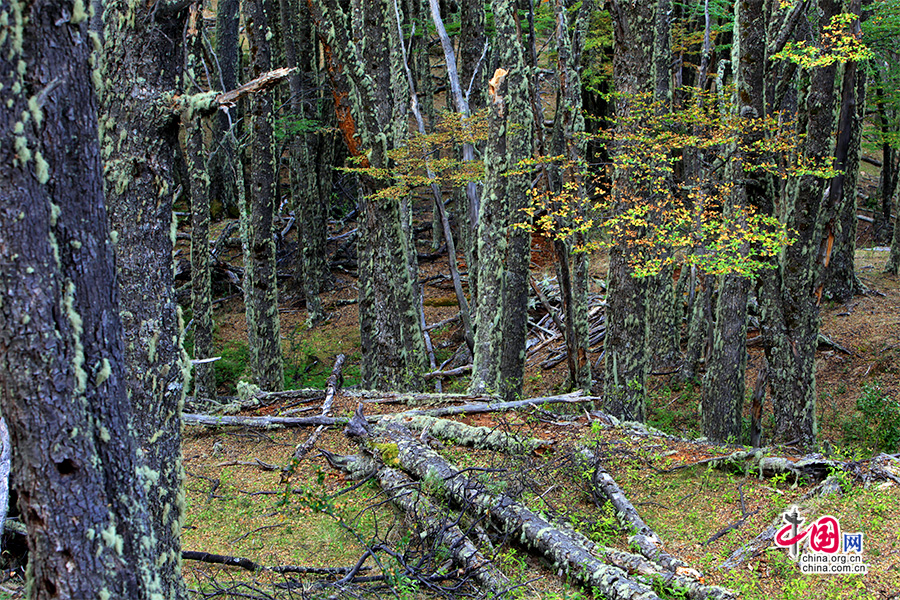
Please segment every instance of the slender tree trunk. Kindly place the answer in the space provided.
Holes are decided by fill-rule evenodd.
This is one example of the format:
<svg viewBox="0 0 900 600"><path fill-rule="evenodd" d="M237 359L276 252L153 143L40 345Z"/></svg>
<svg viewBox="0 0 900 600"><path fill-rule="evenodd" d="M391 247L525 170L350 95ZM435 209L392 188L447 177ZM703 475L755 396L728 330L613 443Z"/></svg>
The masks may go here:
<svg viewBox="0 0 900 600"><path fill-rule="evenodd" d="M514 3L508 0L493 0L492 7L497 35L496 51L501 66L492 78L489 120L490 133L485 156L485 191L479 216L477 245L479 291L476 303L475 345L471 391L475 393L496 392L507 398L521 394L524 369L528 281L530 258L530 230L521 209L528 205L527 193L530 183L528 174L511 174L518 162L533 155L533 120L530 103L529 75L519 38L519 28ZM520 222L527 227L514 227Z"/></svg>
<svg viewBox="0 0 900 600"><path fill-rule="evenodd" d="M238 152L234 140L240 137L240 109L219 110L214 118L213 145L209 160L211 176L209 190L213 210L223 210L231 217L239 217L238 194L235 171L240 168ZM218 0L216 7L216 62L219 79L213 87L224 90L232 90L238 87L240 66L238 40L240 0ZM233 137L227 133L236 127Z"/></svg>
<svg viewBox="0 0 900 600"><path fill-rule="evenodd" d="M181 409L189 376L189 363L182 346L181 312L175 301L172 261L176 224L172 208L174 161L179 127L176 113L172 108L172 97L178 89L181 48L175 43L183 38L186 6L168 4L135 6L124 0L110 0L105 7L106 34L101 80L105 82L101 100L101 144L111 228L117 233L116 264L121 293L120 308L125 334L126 387L137 416L134 427L142 447L149 495L153 499L151 547L160 567L160 586L165 597L180 598L187 597L181 571L180 533L182 516Z"/></svg>
<svg viewBox="0 0 900 600"><path fill-rule="evenodd" d="M275 183L277 159L274 155L273 125L274 121L273 97L270 91L252 95L249 112L251 132L251 193L241 211L242 234L245 273L243 281L248 334L251 352L251 367L256 384L265 391L280 391L283 387L283 362L278 305L274 216L276 208ZM271 2L267 0L251 0L246 3L252 72L255 78L271 69L269 42L270 24L275 16Z"/></svg>
<svg viewBox="0 0 900 600"><path fill-rule="evenodd" d="M622 244L610 249L607 301L607 332L605 340L605 391L608 411L627 420L643 421L645 417L646 380L649 360L647 348L648 332L646 282L633 277L633 270L629 264L632 250ZM626 118L633 108L631 98L641 94L650 95L655 87L653 58L656 27L656 2L641 3L635 6L614 1L610 3L615 37L615 47L613 68L616 91L620 94L616 101L616 116L621 119ZM644 193L639 184L631 181L628 170L621 167L614 175L613 196L615 210L623 211L636 195ZM616 148L614 152L628 151L623 148Z"/></svg>
<svg viewBox="0 0 900 600"><path fill-rule="evenodd" d="M836 211L825 232L833 241L830 260L825 264L823 297L840 302L849 301L857 290L857 280L854 267L857 229L857 210L856 199L859 175L861 130L866 108L865 103L866 75L865 69L859 69L856 61L843 64L841 98L835 153L835 168L841 170L841 174L831 180L829 191L829 201ZM859 0L851 0L850 11L859 16L861 9ZM859 34L859 26L858 22L856 28Z"/></svg>
<svg viewBox="0 0 900 600"><path fill-rule="evenodd" d="M649 330L653 332L648 338L648 357L650 368L662 371L670 369L680 358L680 323L676 319L674 294L675 288L672 266L665 266L660 273L646 277L647 295L647 317ZM672 12L670 0L660 0L656 9L655 22L656 32L653 51L654 87L653 98L657 105L657 111L664 113L670 111L672 99L671 78L672 53L671 46L671 28ZM663 184L669 190L674 188L673 176L668 173Z"/></svg>
<svg viewBox="0 0 900 600"><path fill-rule="evenodd" d="M894 211L898 216L895 220L893 231L890 254L884 271L897 275L900 270L900 185L895 190L893 201Z"/></svg>
<svg viewBox="0 0 900 600"><path fill-rule="evenodd" d="M27 597L31 599L115 597L148 600L155 595L178 598L168 579L156 579L158 548L141 543L154 533L148 506L148 488L156 491L139 456L140 442L135 438L136 422L125 384L125 352L119 311L113 248L104 202L97 113L86 13L71 13L71 2L39 1L28 5L3 1L0 10L17 29L0 42L0 235L0 349L0 405L15 448L13 468L20 512L28 530ZM60 25L60 14L70 16Z"/></svg>
<svg viewBox="0 0 900 600"><path fill-rule="evenodd" d="M565 2L561 0L555 0L556 29L558 89L556 115L553 129L552 154L565 156L566 164L553 182L557 186L554 191L561 192L564 182L576 186L575 208L578 216L583 218L586 201L586 192L580 169L580 162L585 155L586 147L583 137L585 127L582 113L581 88L576 57L581 55L581 48L576 46L570 34ZM583 252L573 252L573 246L584 246L584 235L579 233L566 240L558 240L554 242L558 263L560 290L566 317L565 335L569 370L569 386L581 389L590 395L591 385L590 363L587 358L589 331L587 304L588 285L587 258ZM565 223L560 223L560 227L571 227L575 219L567 219ZM577 36L579 43L584 39Z"/></svg>
<svg viewBox="0 0 900 600"><path fill-rule="evenodd" d="M191 202L191 272L192 314L194 338L194 359L209 359L213 353L213 328L209 230L210 221L209 176L204 158L203 133L200 114L189 107L182 115L183 137L183 154L187 164ZM198 7L194 4L191 8L186 34L185 63L186 94L200 93L199 82L194 79L203 71L202 16ZM217 395L212 363L200 363L194 365L193 392L195 397L215 400Z"/></svg>
<svg viewBox="0 0 900 600"><path fill-rule="evenodd" d="M325 217L324 202L319 192L316 169L312 167L317 146L321 141L316 133L292 132L289 144L289 159L291 183L291 197L297 222L298 240L298 257L295 277L300 283L307 309L307 326L313 326L325 318L319 296L329 276L326 261L326 243L328 230ZM282 29L284 33L285 54L288 66L297 68L289 80L291 116L301 121L303 128L308 118L307 103L311 94L304 83L312 69L310 58L313 52L308 10L304 5L302 13L297 0L280 0Z"/></svg>
<svg viewBox="0 0 900 600"><path fill-rule="evenodd" d="M362 352L362 383L367 387L383 389L418 389L426 364L424 342L414 275L416 251L408 232L408 208L404 199L373 196L382 186L369 175L361 174L359 178L362 190L359 243L358 247L360 324ZM326 41L331 52L329 69L335 81L343 80L350 85L336 87L335 104L339 128L352 155L362 158L363 167L389 168L388 152L404 140L408 130L406 107L409 99L393 4L390 0L373 2L352 1L349 16L336 0L310 0L314 18L327 36ZM355 38L350 32L366 31L365 37ZM371 61L372 56L385 57L389 60ZM348 95L340 96L340 89L348 89Z"/></svg>

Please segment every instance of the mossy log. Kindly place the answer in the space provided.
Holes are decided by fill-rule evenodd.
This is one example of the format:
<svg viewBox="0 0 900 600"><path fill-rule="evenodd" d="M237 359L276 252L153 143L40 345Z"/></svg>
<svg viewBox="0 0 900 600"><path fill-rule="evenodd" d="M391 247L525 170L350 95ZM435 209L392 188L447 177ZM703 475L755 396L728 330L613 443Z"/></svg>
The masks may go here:
<svg viewBox="0 0 900 600"><path fill-rule="evenodd" d="M407 514L411 521L415 522L425 536L433 541L435 548L442 546L447 548L456 566L471 572L472 576L484 590L489 592L494 597L502 597L512 587L506 576L487 558L478 549L462 530L448 519L450 511L435 504L429 496L418 489L413 480L403 472L381 464L375 476L381 486L393 503Z"/></svg>
<svg viewBox="0 0 900 600"><path fill-rule="evenodd" d="M275 416L261 417L191 414L182 414L182 420L185 425L197 425L211 427L217 427L236 426L262 428L300 427L317 426L323 425L328 426L345 425L350 419L317 416L307 417L279 417Z"/></svg>
<svg viewBox="0 0 900 600"><path fill-rule="evenodd" d="M438 418L425 415L411 415L407 413L383 417L385 422L394 422L418 431L425 431L434 437L460 445L497 451L509 454L531 453L552 446L554 442L538 438L527 438L495 428L468 425L456 421Z"/></svg>
<svg viewBox="0 0 900 600"><path fill-rule="evenodd" d="M606 559L606 555L615 556L623 565L629 561L646 569L654 569L655 565L641 556L600 547L572 529L554 524L504 494L492 494L480 483L462 476L459 471L440 456L414 439L408 431L393 423L378 428L377 437L397 447L397 460L404 469L421 479L442 481L448 498L461 506L483 511L508 532L519 537L522 542L545 556L560 573L564 573L591 588L595 588L609 600L646 600L660 598L652 589L650 582L631 577L628 572ZM736 597L729 590L694 582L692 598L726 599ZM672 580L676 574L658 565L656 573L666 579Z"/></svg>

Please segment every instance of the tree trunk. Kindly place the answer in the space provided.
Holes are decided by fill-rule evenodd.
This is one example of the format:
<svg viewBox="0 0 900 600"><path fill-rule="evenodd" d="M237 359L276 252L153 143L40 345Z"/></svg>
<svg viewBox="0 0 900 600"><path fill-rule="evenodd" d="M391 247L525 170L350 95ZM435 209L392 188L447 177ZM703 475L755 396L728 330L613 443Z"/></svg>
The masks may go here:
<svg viewBox="0 0 900 600"><path fill-rule="evenodd" d="M574 209L578 217L585 217L586 192L579 163L585 156L586 146L583 136L585 128L581 99L581 88L576 57L580 57L582 48L575 46L569 28L565 2L555 0L558 87L556 113L553 130L552 154L566 157L562 171L552 182L558 187L553 192L560 193L564 184L574 185L577 190ZM555 241L561 297L566 315L565 334L569 372L569 386L583 390L589 394L591 390L591 370L587 355L589 339L589 325L587 311L588 277L587 258L578 246L584 246L584 234L579 232L568 239ZM575 220L570 218L561 223L559 227L571 227ZM576 36L581 44L582 36Z"/></svg>
<svg viewBox="0 0 900 600"><path fill-rule="evenodd" d="M291 118L296 121L288 122L290 175L292 204L297 223L298 241L298 253L295 277L304 296L307 312L307 326L313 326L325 318L319 294L326 286L330 275L326 262L326 244L328 229L325 217L325 203L318 185L317 169L312 167L318 147L324 141L318 133L305 131L311 126L312 117L317 116L307 108L314 96L307 82L314 69L314 51L310 19L306 5L301 9L297 0L280 0L280 12L287 65L298 69L290 77L290 96ZM290 129L298 123L298 132Z"/></svg>
<svg viewBox="0 0 900 600"><path fill-rule="evenodd" d="M605 394L607 398L607 410L616 416L629 420L643 421L645 417L646 380L649 360L647 349L648 331L646 292L646 282L635 278L630 263L632 249L619 243L610 250L607 301L607 331L605 343ZM616 102L616 114L619 119L627 118L633 108L631 98L641 94L651 95L655 86L653 57L656 28L657 2L644 2L634 6L615 1L611 5L615 39L613 75L618 96ZM627 168L616 169L613 184L613 201L615 211L623 211L635 196L646 193L639 184L632 181ZM620 153L628 150L617 146L613 152Z"/></svg>
<svg viewBox="0 0 900 600"><path fill-rule="evenodd" d="M116 232L116 264L121 293L120 312L125 333L126 385L135 413L140 416L133 425L142 448L149 496L153 499L151 526L152 554L159 557L161 589L166 597L186 597L185 585L181 573L180 529L182 516L181 409L189 376L189 363L182 346L182 324L173 289L172 253L176 228L172 204L175 151L177 147L178 120L171 101L178 88L181 48L174 42L183 38L186 9L179 5L133 5L123 0L112 0L106 4L106 38L102 66L104 87L101 99L101 143L111 228Z"/></svg>
<svg viewBox="0 0 900 600"><path fill-rule="evenodd" d="M834 240L830 261L826 264L823 275L824 283L823 297L839 302L848 302L857 290L857 280L854 266L857 231L857 196L860 160L861 131L866 109L865 95L866 85L866 70L858 68L857 62L847 62L842 69L842 88L834 166L843 172L831 180L829 202L836 209L825 235L832 235ZM859 0L853 0L850 4L850 11L859 16L861 7Z"/></svg>
<svg viewBox="0 0 900 600"><path fill-rule="evenodd" d="M194 359L205 359L213 356L213 325L209 231L210 220L209 175L204 157L203 132L200 113L188 107L182 115L183 136L182 149L187 165L191 202L191 280ZM197 86L200 82L195 80L203 71L202 16L195 4L191 9L188 26L185 37L186 43L185 54L186 94L199 93L205 91ZM196 363L194 367L193 392L195 397L216 400L215 378L212 363Z"/></svg>
<svg viewBox="0 0 900 600"><path fill-rule="evenodd" d="M816 414L815 361L819 324L819 307L822 292L821 271L830 251L830 240L823 238L823 231L833 212L824 194L824 181L807 174L789 181L786 192L788 212L786 222L789 230L796 232L797 240L783 251L779 269L766 272L760 279L762 320L776 422L775 441L792 442L808 448L815 447L817 435ZM816 163L826 163L834 154L833 140L836 66L815 68L811 73L804 73L798 127L805 140L801 151L805 158ZM832 0L822 0L818 3L821 14L821 23L828 23L840 6Z"/></svg>
<svg viewBox="0 0 900 600"><path fill-rule="evenodd" d="M212 138L215 145L209 157L210 171L210 180L209 193L213 211L222 210L231 217L239 217L238 194L235 170L240 168L238 153L234 139L240 138L240 110L233 108L229 110L219 110L213 120L214 125ZM216 61L219 80L212 87L218 87L224 91L236 89L239 83L239 59L238 34L240 18L239 9L241 0L219 0L216 5ZM233 137L227 133L234 128L238 129Z"/></svg>
<svg viewBox="0 0 900 600"><path fill-rule="evenodd" d="M277 159L274 155L274 99L271 91L253 94L250 101L251 153L251 193L241 210L242 239L245 270L243 284L246 309L247 328L251 352L251 367L255 383L264 391L277 391L283 389L283 363L278 302L274 216L276 209L275 184ZM250 53L253 77L257 77L271 69L270 46L268 42L271 23L276 16L270 0L249 0L245 6L250 44Z"/></svg>
<svg viewBox="0 0 900 600"><path fill-rule="evenodd" d="M172 563L155 561L158 556L169 558L168 548L142 543L155 533L147 497L160 491L151 478L169 473L154 472L137 456L141 449L135 434L143 430L127 396L123 337L113 252L115 236L109 230L104 200L97 113L87 15L73 10L70 2L43 1L27 4L0 1L0 14L9 16L10 30L0 43L0 238L0 348L0 408L8 424L15 451L13 468L20 512L28 531L27 597L33 599L110 597L149 600L153 597L184 598L176 556ZM180 465L177 454L168 456L170 470ZM165 540L178 540L168 521Z"/></svg>
<svg viewBox="0 0 900 600"><path fill-rule="evenodd" d="M890 254L885 269L886 272L897 275L900 270L900 185L898 185L895 191L893 201L894 210L897 217L894 224L893 231Z"/></svg>
<svg viewBox="0 0 900 600"><path fill-rule="evenodd" d="M362 353L362 385L370 388L407 390L418 389L427 364L414 275L416 252L408 234L408 207L404 199L372 196L383 186L368 174L359 174L362 193L359 243L358 247L360 324ZM338 123L352 156L362 157L362 167L389 168L388 152L403 142L407 133L407 106L409 95L404 72L394 9L391 1L363 2L353 0L350 17L336 0L310 1L316 19L327 34L333 62L329 68L333 75L349 82L349 108L345 98L335 95ZM365 30L367 36L356 38L350 33ZM371 61L371 56L387 57L389 60Z"/></svg>
<svg viewBox="0 0 900 600"><path fill-rule="evenodd" d="M763 0L745 0L735 4L735 29L732 54L736 93L733 110L740 123L739 138L726 171L726 182L732 185L726 215L736 220L739 227L746 228L747 224L743 213L749 206L760 207L774 193L765 175L749 170L759 160L752 148L761 142L761 128L753 122L766 117L765 103L766 23ZM721 277L718 299L701 405L704 436L715 442L740 442L742 430L742 411L745 388L747 313L750 280L743 275L727 274ZM746 257L752 249L745 240L737 251Z"/></svg>
<svg viewBox="0 0 900 600"><path fill-rule="evenodd" d="M526 220L520 209L527 205L527 193L530 183L528 174L511 174L519 161L532 156L534 119L531 109L528 72L519 39L517 17L513 3L507 0L497 0L492 3L495 26L498 32L496 52L501 66L492 78L489 120L490 133L485 155L485 190L478 222L477 250L478 258L478 294L475 305L475 346L470 393L497 392L508 399L521 394L524 370L528 280L530 260L530 228L514 226Z"/></svg>

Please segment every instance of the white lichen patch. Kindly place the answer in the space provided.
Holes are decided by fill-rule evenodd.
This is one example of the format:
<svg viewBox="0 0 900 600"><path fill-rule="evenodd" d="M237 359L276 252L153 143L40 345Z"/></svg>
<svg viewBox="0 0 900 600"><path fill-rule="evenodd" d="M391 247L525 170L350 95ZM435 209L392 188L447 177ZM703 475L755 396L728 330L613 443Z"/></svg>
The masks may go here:
<svg viewBox="0 0 900 600"><path fill-rule="evenodd" d="M68 280L63 300L64 309L70 324L71 325L75 349L72 364L76 382L75 387L73 391L75 395L83 394L86 389L87 377L87 373L84 368L84 363L85 359L83 346L81 341L83 332L83 321L80 315L75 309L74 304L75 286L72 281Z"/></svg>
<svg viewBox="0 0 900 600"><path fill-rule="evenodd" d="M95 379L95 386L100 386L111 376L111 365L107 358L104 357L97 365L95 368L96 372Z"/></svg>
<svg viewBox="0 0 900 600"><path fill-rule="evenodd" d="M124 540L117 532L114 524L110 524L109 527L101 531L101 538L106 546L115 550L118 555L122 556L124 545Z"/></svg>

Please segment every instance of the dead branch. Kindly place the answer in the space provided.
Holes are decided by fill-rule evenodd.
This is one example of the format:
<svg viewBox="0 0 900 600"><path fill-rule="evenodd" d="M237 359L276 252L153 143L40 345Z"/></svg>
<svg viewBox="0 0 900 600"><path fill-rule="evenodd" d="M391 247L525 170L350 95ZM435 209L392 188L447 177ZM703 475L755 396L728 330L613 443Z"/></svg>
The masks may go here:
<svg viewBox="0 0 900 600"><path fill-rule="evenodd" d="M292 74L292 73L298 69L294 68L281 68L270 71L233 90L216 95L215 101L219 106L226 107L232 107L236 105L238 100L244 96L252 94L259 93L269 90Z"/></svg>
<svg viewBox="0 0 900 600"><path fill-rule="evenodd" d="M492 494L477 480L468 479L436 453L419 443L407 432L394 424L378 428L378 437L398 446L397 458L404 469L422 479L442 481L445 493L457 504L487 513L507 531L519 536L522 541L548 558L559 571L565 572L590 588L597 588L606 597L614 600L655 599L659 597L649 586L630 578L625 570L597 558L597 552L603 557L609 549L602 549L574 530L556 526L504 494ZM735 598L732 591L695 582L696 598ZM644 564L651 564L642 557L618 551L620 556L627 556ZM660 566L656 573L666 572Z"/></svg>
<svg viewBox="0 0 900 600"><path fill-rule="evenodd" d="M634 532L629 538L629 542L635 544L640 550L641 554L650 560L661 565L670 571L689 575L699 579L701 575L684 562L662 549L662 540L643 520L633 505L612 477L602 466L599 460L590 450L584 448L579 451L578 456L585 466L592 467L594 471L591 480L593 486L592 493L599 492L610 501L614 508L616 517L623 529Z"/></svg>
<svg viewBox="0 0 900 600"><path fill-rule="evenodd" d="M470 364L444 371L434 371L423 375L423 379L428 380L437 378L437 379L459 375L470 372L472 368L472 364Z"/></svg>
<svg viewBox="0 0 900 600"><path fill-rule="evenodd" d="M289 573L335 575L344 575L350 571L352 567L333 567L329 568L286 565L282 566L268 567L259 564L247 558L230 556L197 551L183 550L181 559L237 567L250 571L266 570L277 573ZM367 571L372 567L361 567L360 571Z"/></svg>
<svg viewBox="0 0 900 600"><path fill-rule="evenodd" d="M511 454L531 453L537 450L549 448L554 442L537 438L525 438L491 428L470 426L456 421L436 418L424 415L401 414L395 415L390 415L384 418L382 422L394 422L417 431L422 431L424 435L433 435L441 440L451 441L460 445L493 450Z"/></svg>
<svg viewBox="0 0 900 600"><path fill-rule="evenodd" d="M343 382L342 368L345 358L345 354L339 354L336 358L331 374L326 383L326 389L325 398L322 406L321 417L328 417L332 409L334 397ZM321 434L325 429L325 425L320 425L316 429L306 440L297 446L293 456L298 461L302 460L314 446Z"/></svg>

